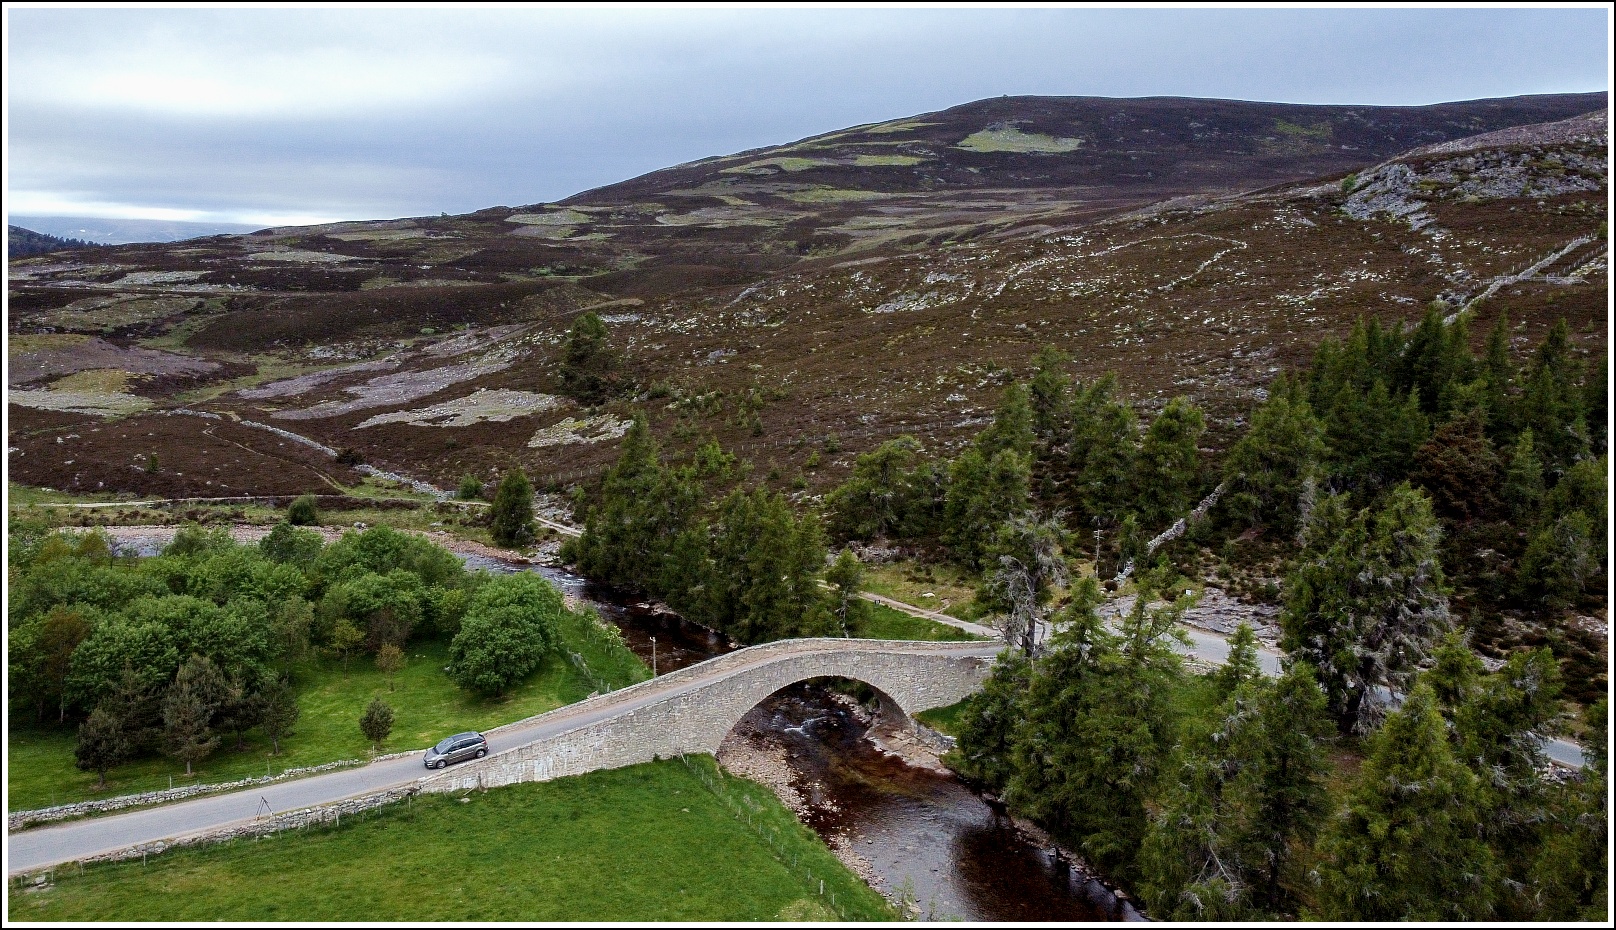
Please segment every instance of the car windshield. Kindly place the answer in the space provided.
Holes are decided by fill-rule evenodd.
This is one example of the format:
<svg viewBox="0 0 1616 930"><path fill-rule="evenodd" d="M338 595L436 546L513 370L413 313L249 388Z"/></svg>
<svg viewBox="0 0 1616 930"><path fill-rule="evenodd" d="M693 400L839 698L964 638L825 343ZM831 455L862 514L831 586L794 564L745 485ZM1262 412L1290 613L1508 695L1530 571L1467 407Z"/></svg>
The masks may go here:
<svg viewBox="0 0 1616 930"><path fill-rule="evenodd" d="M455 742L455 738L453 736L442 741L434 747L436 751L440 753L447 752Z"/></svg>

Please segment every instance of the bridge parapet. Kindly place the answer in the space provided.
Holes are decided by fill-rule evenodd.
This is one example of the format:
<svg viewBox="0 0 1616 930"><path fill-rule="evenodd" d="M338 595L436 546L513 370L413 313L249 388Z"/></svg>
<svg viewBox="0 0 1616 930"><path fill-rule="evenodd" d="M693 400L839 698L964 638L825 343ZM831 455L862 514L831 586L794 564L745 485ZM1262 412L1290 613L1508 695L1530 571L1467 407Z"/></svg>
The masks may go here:
<svg viewBox="0 0 1616 930"><path fill-rule="evenodd" d="M930 643L819 639L782 641L739 651L562 710L579 719L578 725L420 782L422 791L448 792L564 777L685 754L714 754L723 738L746 713L771 694L794 683L816 677L841 677L864 682L882 693L906 714L955 703L977 690L988 675L996 643Z"/></svg>

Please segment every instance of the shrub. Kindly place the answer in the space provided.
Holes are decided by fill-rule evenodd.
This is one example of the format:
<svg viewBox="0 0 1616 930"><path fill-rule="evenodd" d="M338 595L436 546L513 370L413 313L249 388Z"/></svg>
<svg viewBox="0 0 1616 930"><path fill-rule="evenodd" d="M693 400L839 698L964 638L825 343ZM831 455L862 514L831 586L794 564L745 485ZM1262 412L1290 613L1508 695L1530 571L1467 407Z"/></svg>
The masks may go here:
<svg viewBox="0 0 1616 930"><path fill-rule="evenodd" d="M294 526L313 526L320 525L321 520L316 501L312 495L304 495L297 498L289 505L287 513L287 522Z"/></svg>
<svg viewBox="0 0 1616 930"><path fill-rule="evenodd" d="M389 704L379 698L374 698L366 708L358 723L364 736L371 741L375 750L380 751L384 741L390 733L394 722L394 713Z"/></svg>
<svg viewBox="0 0 1616 930"><path fill-rule="evenodd" d="M529 573L491 578L476 590L451 646L449 676L463 687L497 697L538 667L545 653L559 642L558 624L565 610L559 592L543 579Z"/></svg>
<svg viewBox="0 0 1616 930"><path fill-rule="evenodd" d="M473 475L467 474L461 479L457 493L458 498L462 500L476 500L482 497L484 484L480 479Z"/></svg>

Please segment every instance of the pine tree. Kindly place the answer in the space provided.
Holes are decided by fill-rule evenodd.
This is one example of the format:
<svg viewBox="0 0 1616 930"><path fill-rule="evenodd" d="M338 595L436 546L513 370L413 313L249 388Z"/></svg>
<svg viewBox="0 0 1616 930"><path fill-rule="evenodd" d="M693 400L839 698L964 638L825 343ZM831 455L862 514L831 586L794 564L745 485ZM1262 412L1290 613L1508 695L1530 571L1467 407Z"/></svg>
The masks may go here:
<svg viewBox="0 0 1616 930"><path fill-rule="evenodd" d="M843 549L832 564L825 570L825 579L830 588L830 610L843 636L850 636L862 628L869 614L869 605L859 596L864 572L863 567L851 550Z"/></svg>
<svg viewBox="0 0 1616 930"><path fill-rule="evenodd" d="M1146 431L1139 454L1135 496L1141 519L1147 527L1165 527L1186 514L1194 504L1200 473L1198 442L1204 430L1204 415L1186 397L1174 397Z"/></svg>
<svg viewBox="0 0 1616 930"><path fill-rule="evenodd" d="M1032 424L1037 446L1036 457L1040 462L1053 462L1066 456L1071 433L1072 380L1062 369L1071 362L1070 357L1052 346L1044 346L1034 358L1035 371L1028 388L1032 417Z"/></svg>
<svg viewBox="0 0 1616 930"><path fill-rule="evenodd" d="M1007 645L1030 657L1037 652L1040 628L1044 625L1046 609L1057 586L1064 585L1067 576L1065 558L1060 545L1061 530L1058 522L1029 516L1012 517L999 528L987 553L988 566L976 602L988 610L1004 616L1003 634ZM1073 592L1073 597L1098 597L1098 587L1092 577L1082 580L1087 587Z"/></svg>
<svg viewBox="0 0 1616 930"><path fill-rule="evenodd" d="M1571 354L1568 325L1563 319L1551 329L1538 349L1524 383L1519 405L1520 427L1532 429L1546 470L1552 475L1559 475L1589 451L1589 436L1583 407L1582 366Z"/></svg>
<svg viewBox="0 0 1616 930"><path fill-rule="evenodd" d="M1535 517L1544 495L1543 469L1534 447L1534 438L1531 430L1527 429L1520 433L1510 450L1501 490L1502 497L1516 521L1528 521Z"/></svg>
<svg viewBox="0 0 1616 930"><path fill-rule="evenodd" d="M494 543L506 547L515 547L527 544L533 539L535 522L532 511L533 494L531 486L525 474L519 469L511 469L502 479L490 509L490 528Z"/></svg>
<svg viewBox="0 0 1616 930"><path fill-rule="evenodd" d="M1069 447L1069 475L1068 497L1078 524L1097 527L1113 526L1134 505L1130 491L1135 485L1139 438L1136 418L1130 406L1114 399L1116 380L1114 375L1108 374L1074 391L1072 407L1072 432Z"/></svg>
<svg viewBox="0 0 1616 930"><path fill-rule="evenodd" d="M272 742L272 754L279 755L279 740L289 735L300 715L300 708L291 685L284 677L276 676L266 687L264 694L265 703L261 727L264 733Z"/></svg>
<svg viewBox="0 0 1616 930"><path fill-rule="evenodd" d="M133 748L120 714L104 704L96 707L79 728L75 748L75 763L79 770L96 772L98 776L97 789L106 787L106 772L129 758Z"/></svg>
<svg viewBox="0 0 1616 930"><path fill-rule="evenodd" d="M870 452L857 456L850 478L827 496L827 506L831 535L840 540L869 540L890 538L898 535L911 509L915 492L912 486L913 474L920 445L913 437L905 435L886 442Z"/></svg>
<svg viewBox="0 0 1616 930"><path fill-rule="evenodd" d="M972 447L964 451L953 463L945 499L945 529L943 540L955 562L973 569L984 568L989 543L998 527L1014 516L1026 512L1030 504L1030 475L1028 458L1010 449L1001 450L990 459L984 457L979 449Z"/></svg>
<svg viewBox="0 0 1616 930"><path fill-rule="evenodd" d="M1501 313L1493 328L1489 333L1483 357L1479 366L1479 374L1482 385L1489 437L1501 445L1514 438L1517 427L1517 416L1514 406L1513 387L1515 376L1514 364L1510 356L1510 330L1507 314Z"/></svg>
<svg viewBox="0 0 1616 930"><path fill-rule="evenodd" d="M1229 650L1225 662L1211 674L1220 700L1227 700L1245 684L1259 680L1261 676L1256 637L1251 625L1242 621L1228 642Z"/></svg>
<svg viewBox="0 0 1616 930"><path fill-rule="evenodd" d="M1284 612L1281 617L1286 651L1315 668L1329 701L1330 712L1344 732L1363 732L1375 726L1381 711L1378 688L1405 690L1414 671L1450 623L1444 578L1439 561L1440 530L1426 495L1404 484L1389 491L1382 506L1351 516L1338 498L1328 496L1316 505L1304 534L1304 548L1287 580Z"/></svg>
<svg viewBox="0 0 1616 930"><path fill-rule="evenodd" d="M984 459L990 461L1002 451L1011 451L1023 457L1031 457L1036 439L1034 416L1028 389L1025 385L1012 384L1004 391L993 422L976 437L975 444Z"/></svg>
<svg viewBox="0 0 1616 930"><path fill-rule="evenodd" d="M1276 683L1264 689L1257 700L1258 725L1254 732L1254 763L1243 771L1232 790L1238 808L1244 811L1244 829L1240 838L1246 861L1262 876L1260 898L1269 913L1294 913L1296 903L1281 887L1294 850L1306 848L1316 835L1329 803L1325 781L1331 769L1324 748L1333 728L1326 712L1326 699L1307 664L1293 661Z"/></svg>
<svg viewBox="0 0 1616 930"><path fill-rule="evenodd" d="M1472 413L1457 416L1440 427L1415 453L1414 480L1429 493L1438 511L1450 519L1461 522L1494 513L1498 507L1498 493L1503 467L1486 435L1479 415Z"/></svg>
<svg viewBox="0 0 1616 930"><path fill-rule="evenodd" d="M570 327L564 341L560 369L560 392L585 404L593 405L602 403L616 392L621 381L620 364L617 354L610 348L607 328L599 316L592 311L581 314Z"/></svg>
<svg viewBox="0 0 1616 930"><path fill-rule="evenodd" d="M1495 866L1491 853L1480 838L1482 801L1475 774L1454 758L1433 690L1423 683L1416 686L1402 706L1371 739L1369 755L1343 815L1332 823L1321 841L1320 908L1322 918L1335 921L1426 920L1476 920L1492 916L1495 900Z"/></svg>
<svg viewBox="0 0 1616 930"><path fill-rule="evenodd" d="M372 744L375 751L380 752L383 747L383 743L391 731L394 721L394 713L389 704L379 698L374 698L367 706L360 719L359 724L361 732Z"/></svg>
<svg viewBox="0 0 1616 930"><path fill-rule="evenodd" d="M1608 698L1602 698L1587 708L1583 718L1588 735L1584 742L1584 755L1587 763L1579 778L1571 779L1551 789L1550 819L1544 831L1545 841L1537 853L1532 869L1531 895L1539 920L1609 922L1608 882L1609 846L1608 789Z"/></svg>
<svg viewBox="0 0 1616 930"><path fill-rule="evenodd" d="M1250 428L1230 450L1224 461L1223 473L1227 489L1223 498L1223 507L1245 526L1271 526L1280 536L1289 537L1296 531L1302 487L1316 476L1324 451L1322 428L1298 388L1282 377L1273 387L1270 396L1252 415Z"/></svg>
<svg viewBox="0 0 1616 930"><path fill-rule="evenodd" d="M1018 651L1006 650L1000 654L981 690L966 699L955 749L950 752L951 765L967 779L997 793L1002 791L1014 773L1015 757L1014 740L1026 712L1024 704L1031 667L1030 661Z"/></svg>
<svg viewBox="0 0 1616 930"><path fill-rule="evenodd" d="M211 731L210 722L220 702L225 683L222 676L212 662L200 656L192 656L180 669L164 698L162 710L165 752L185 762L187 776L192 775L194 763L204 758L216 748L220 741Z"/></svg>

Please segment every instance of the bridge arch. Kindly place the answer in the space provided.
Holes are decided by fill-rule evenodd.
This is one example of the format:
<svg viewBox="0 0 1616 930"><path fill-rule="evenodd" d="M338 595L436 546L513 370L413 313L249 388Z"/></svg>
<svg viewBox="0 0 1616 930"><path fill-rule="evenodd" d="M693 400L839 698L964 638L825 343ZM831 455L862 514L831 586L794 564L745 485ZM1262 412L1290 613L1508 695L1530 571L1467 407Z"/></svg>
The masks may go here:
<svg viewBox="0 0 1616 930"><path fill-rule="evenodd" d="M556 778L687 754L716 754L721 742L743 716L775 692L805 680L830 677L851 679L869 685L906 718L926 709L953 704L981 688L998 647L991 643L940 643L812 639L777 642L741 650L639 684L506 727L533 730L534 740L421 781L421 791L453 791Z"/></svg>

